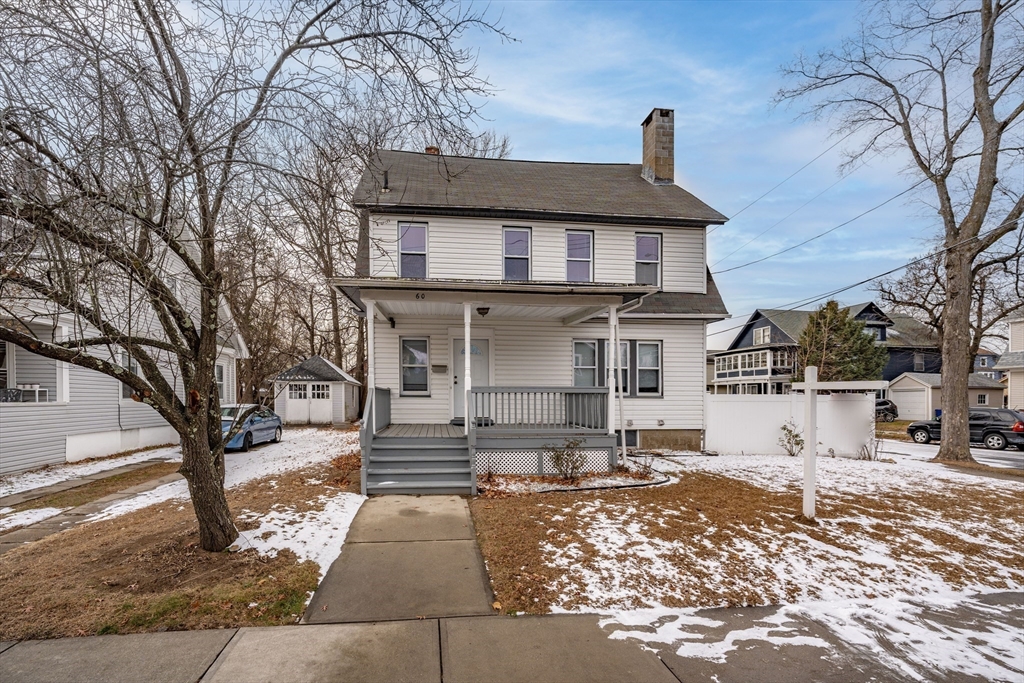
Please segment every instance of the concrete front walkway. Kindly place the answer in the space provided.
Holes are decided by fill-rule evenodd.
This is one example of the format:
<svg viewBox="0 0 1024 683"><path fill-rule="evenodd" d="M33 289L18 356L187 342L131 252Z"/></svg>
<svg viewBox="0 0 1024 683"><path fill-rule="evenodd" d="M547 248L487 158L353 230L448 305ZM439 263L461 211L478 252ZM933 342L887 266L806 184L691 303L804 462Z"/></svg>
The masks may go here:
<svg viewBox="0 0 1024 683"><path fill-rule="evenodd" d="M458 496L381 496L366 500L353 520L340 556L329 569L313 597L303 617L304 623L316 624L493 615L493 599L486 570L477 544L467 503Z"/></svg>

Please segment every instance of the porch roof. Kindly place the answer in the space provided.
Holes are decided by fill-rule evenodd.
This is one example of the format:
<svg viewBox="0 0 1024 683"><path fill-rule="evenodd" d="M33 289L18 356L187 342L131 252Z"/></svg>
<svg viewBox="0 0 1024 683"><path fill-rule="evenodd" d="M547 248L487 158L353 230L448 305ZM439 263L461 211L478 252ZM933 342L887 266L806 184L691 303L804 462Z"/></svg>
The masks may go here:
<svg viewBox="0 0 1024 683"><path fill-rule="evenodd" d="M365 313L367 300L375 302L378 311L385 319L397 316L461 317L464 303L471 303L477 308L485 308L492 318L560 319L566 324L575 324L604 313L610 305L624 310L634 308L642 303L643 298L658 291L656 286L617 283L531 282L384 278L335 278L330 282L351 301L359 311Z"/></svg>

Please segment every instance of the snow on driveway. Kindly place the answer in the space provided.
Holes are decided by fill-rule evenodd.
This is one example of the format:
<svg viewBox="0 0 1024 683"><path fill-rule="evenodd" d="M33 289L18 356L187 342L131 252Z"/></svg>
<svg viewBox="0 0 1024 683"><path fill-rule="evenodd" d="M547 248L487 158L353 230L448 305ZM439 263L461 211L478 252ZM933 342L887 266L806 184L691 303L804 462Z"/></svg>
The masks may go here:
<svg viewBox="0 0 1024 683"><path fill-rule="evenodd" d="M42 469L0 477L0 497L47 486L73 479L90 475L147 460L163 460L172 461L181 459L180 447L171 446L143 451L126 456L106 458L82 463L53 466Z"/></svg>

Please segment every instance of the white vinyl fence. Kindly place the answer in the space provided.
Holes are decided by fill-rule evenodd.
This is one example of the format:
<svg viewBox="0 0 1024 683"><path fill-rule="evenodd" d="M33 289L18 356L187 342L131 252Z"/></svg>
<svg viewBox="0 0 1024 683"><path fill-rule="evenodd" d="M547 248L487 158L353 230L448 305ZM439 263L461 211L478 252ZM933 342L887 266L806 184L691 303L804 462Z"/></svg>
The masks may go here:
<svg viewBox="0 0 1024 683"><path fill-rule="evenodd" d="M803 435L804 394L776 395L727 395L705 394L705 449L720 454L787 454L779 442L784 424L790 420ZM819 395L817 411L818 456L828 455L830 449L838 456L858 456L864 446L871 447L874 437L875 397L873 393Z"/></svg>

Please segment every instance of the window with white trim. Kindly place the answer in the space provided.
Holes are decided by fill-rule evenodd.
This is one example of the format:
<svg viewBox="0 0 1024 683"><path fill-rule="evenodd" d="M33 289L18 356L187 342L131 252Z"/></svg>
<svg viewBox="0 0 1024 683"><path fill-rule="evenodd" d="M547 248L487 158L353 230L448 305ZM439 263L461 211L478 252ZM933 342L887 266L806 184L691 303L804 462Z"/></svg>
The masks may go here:
<svg viewBox="0 0 1024 683"><path fill-rule="evenodd" d="M598 366L597 343L593 341L573 341L573 387L598 387Z"/></svg>
<svg viewBox="0 0 1024 683"><path fill-rule="evenodd" d="M506 227L503 231L503 279L510 281L526 281L530 279L531 269L531 230L527 228L516 228Z"/></svg>
<svg viewBox="0 0 1024 683"><path fill-rule="evenodd" d="M330 390L330 384L310 384L310 394L312 399L331 399Z"/></svg>
<svg viewBox="0 0 1024 683"><path fill-rule="evenodd" d="M979 366L982 367L987 367L988 363L988 359L986 356L983 356L979 357Z"/></svg>
<svg viewBox="0 0 1024 683"><path fill-rule="evenodd" d="M662 236L658 234L648 234L636 233L635 238L635 278L636 284L640 284L660 286L661 282L661 242Z"/></svg>
<svg viewBox="0 0 1024 683"><path fill-rule="evenodd" d="M401 364L400 395L429 395L429 338L401 338L400 343L400 357Z"/></svg>
<svg viewBox="0 0 1024 683"><path fill-rule="evenodd" d="M226 367L222 364L217 364L215 367L215 379L219 400L223 401L226 400L225 396L226 386L225 382L226 372Z"/></svg>
<svg viewBox="0 0 1024 683"><path fill-rule="evenodd" d="M307 384L303 383L292 383L288 384L289 400L306 400L308 395L307 392Z"/></svg>
<svg viewBox="0 0 1024 683"><path fill-rule="evenodd" d="M985 393L979 393L977 397L977 405L988 405L988 395Z"/></svg>
<svg viewBox="0 0 1024 683"><path fill-rule="evenodd" d="M662 394L661 342L637 342L637 395L652 394Z"/></svg>
<svg viewBox="0 0 1024 683"><path fill-rule="evenodd" d="M7 342L0 341L0 389L8 388L9 372L9 354Z"/></svg>
<svg viewBox="0 0 1024 683"><path fill-rule="evenodd" d="M566 230L566 280L572 282L593 282L593 272L594 232L586 231L570 231Z"/></svg>
<svg viewBox="0 0 1024 683"><path fill-rule="evenodd" d="M139 375L139 369L137 361L126 352L122 352L121 357L121 366L126 369L130 374ZM131 399L134 391L128 384L122 383L121 399Z"/></svg>
<svg viewBox="0 0 1024 683"><path fill-rule="evenodd" d="M771 340L771 330L770 325L753 329L753 345L769 344Z"/></svg>
<svg viewBox="0 0 1024 683"><path fill-rule="evenodd" d="M399 276L403 278L412 278L423 279L427 277L427 224L399 223Z"/></svg>
<svg viewBox="0 0 1024 683"><path fill-rule="evenodd" d="M620 355L621 371L620 376L623 394L629 394L629 380L628 382L630 364L629 341L620 341ZM610 342L605 341L605 352L608 366L614 367L615 359L612 354ZM617 391L619 386L617 383L615 388Z"/></svg>

